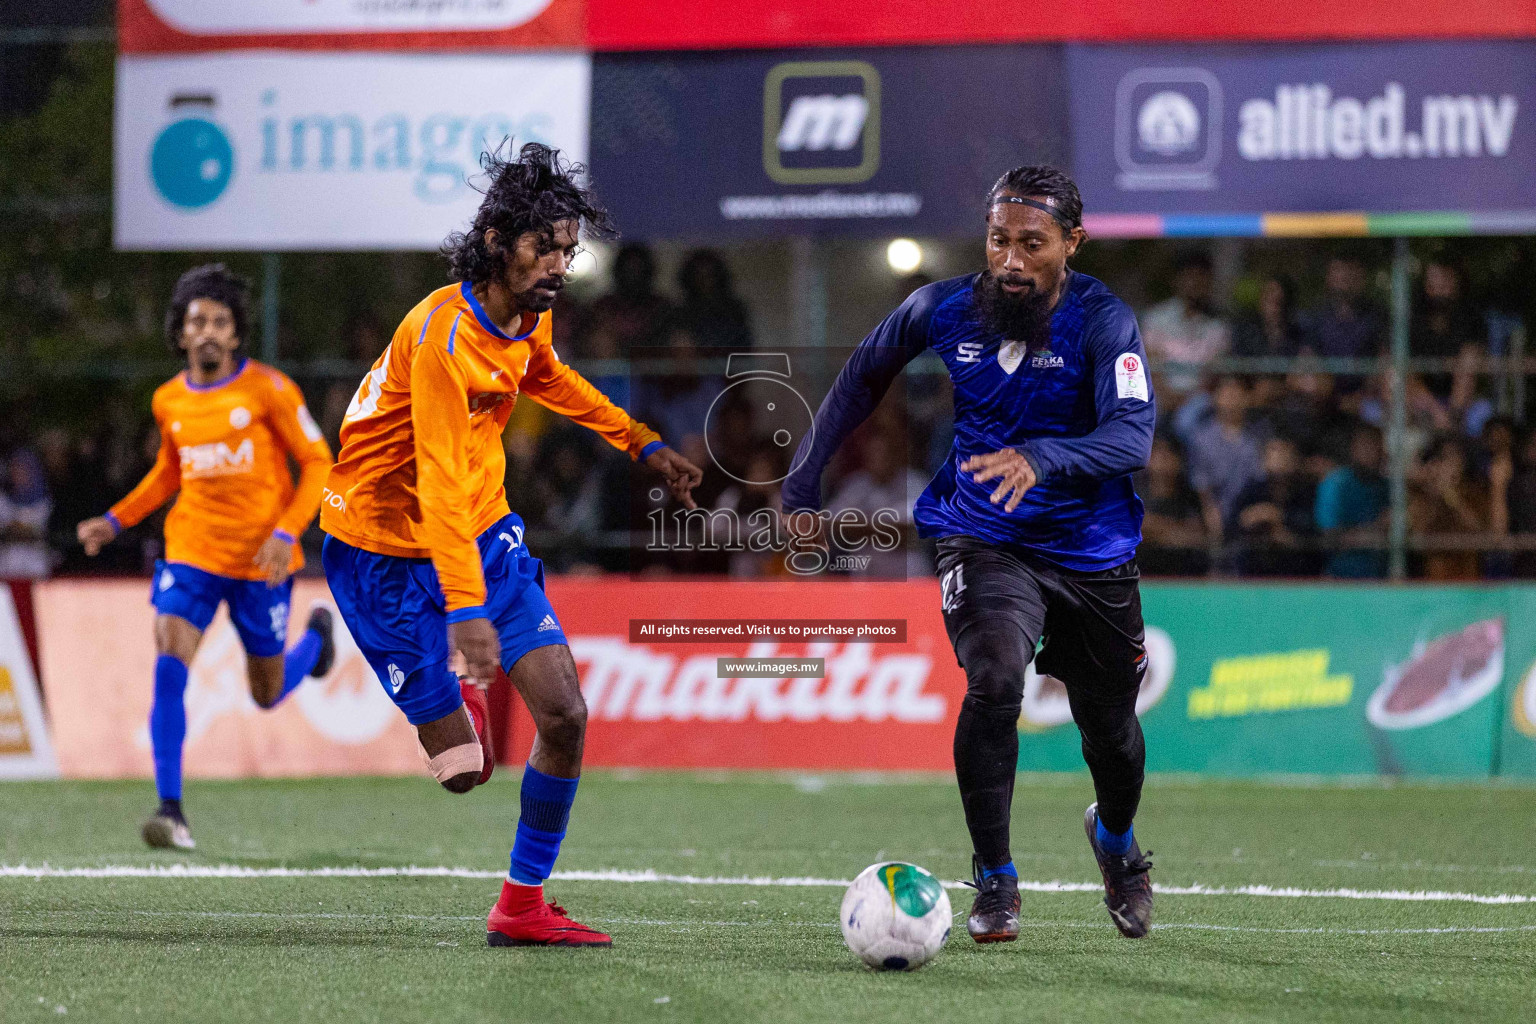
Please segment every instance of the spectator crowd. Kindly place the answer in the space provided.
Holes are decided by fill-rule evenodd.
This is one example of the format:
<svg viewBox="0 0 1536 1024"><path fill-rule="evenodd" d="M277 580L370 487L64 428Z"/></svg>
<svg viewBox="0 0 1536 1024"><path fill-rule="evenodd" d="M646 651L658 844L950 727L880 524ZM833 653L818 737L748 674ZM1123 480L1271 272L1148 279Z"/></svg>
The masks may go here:
<svg viewBox="0 0 1536 1024"><path fill-rule="evenodd" d="M1388 319L1373 298L1374 269L1348 256L1330 260L1319 300L1302 306L1293 281L1276 275L1251 283L1252 307L1232 314L1217 293L1211 260L1193 251L1175 262L1171 297L1138 311L1159 401L1159 427L1151 458L1136 482L1146 510L1141 565L1145 575L1373 578L1387 575L1391 501L1386 436L1389 426ZM1462 272L1451 262L1430 260L1419 274L1408 341L1415 368L1406 380L1405 476L1410 575L1437 581L1536 575L1536 507L1536 434L1508 417L1485 361L1501 354L1485 313L1468 303ZM689 254L666 289L648 248L631 244L617 251L606 291L584 303L563 294L555 316L557 350L614 399L654 426L707 472L699 504L743 516L764 508L775 514L787 453L749 443L750 431L722 411L722 436L706 442L704 424L722 383L701 354L754 347L752 318L723 257L705 248ZM41 577L57 572L144 572L159 553L158 516L89 563L72 540L74 525L128 490L153 461L158 435L147 423L147 401L118 395L92 432L29 429L21 409L0 441L0 577ZM628 463L591 433L522 401L506 434L509 498L552 570L571 572L631 569L631 530L641 526L645 502ZM919 575L932 570L929 555L910 529L910 505L947 453L949 412L943 376L928 372L898 388L835 463L824 489L829 510L899 509L906 546L869 566L877 576ZM351 373L300 379L333 446L357 380ZM740 552L673 564L674 571L755 575L785 573L781 555ZM360 370L388 344L388 328L368 313L348 320L338 349ZM654 381L631 377L628 362L641 351L665 355L670 372ZM735 474L713 471L721 457L748 469Z"/></svg>

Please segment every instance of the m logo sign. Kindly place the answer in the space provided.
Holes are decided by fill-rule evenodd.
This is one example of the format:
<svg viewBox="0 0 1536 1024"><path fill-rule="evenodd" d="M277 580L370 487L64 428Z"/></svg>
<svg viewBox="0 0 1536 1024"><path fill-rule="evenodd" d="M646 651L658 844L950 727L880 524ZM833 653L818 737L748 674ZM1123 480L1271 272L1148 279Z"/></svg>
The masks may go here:
<svg viewBox="0 0 1536 1024"><path fill-rule="evenodd" d="M789 62L775 66L765 79L763 144L764 166L769 178L781 184L828 184L865 182L878 170L880 150L880 77L873 65L860 61Z"/></svg>

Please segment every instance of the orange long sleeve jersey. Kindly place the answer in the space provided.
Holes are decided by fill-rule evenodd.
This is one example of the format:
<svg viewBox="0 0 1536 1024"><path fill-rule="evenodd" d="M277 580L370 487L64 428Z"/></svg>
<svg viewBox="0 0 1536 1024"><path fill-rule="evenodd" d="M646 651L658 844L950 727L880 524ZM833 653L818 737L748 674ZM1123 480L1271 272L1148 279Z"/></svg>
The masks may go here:
<svg viewBox="0 0 1536 1024"><path fill-rule="evenodd" d="M558 357L551 345L551 314L541 314L531 332L513 337L496 327L466 284L435 290L404 318L388 347L363 380L348 409L341 432L341 452L323 493L321 529L354 547L384 555L432 558L450 612L479 608L486 599L476 536L510 512L505 493L505 453L500 437L520 393L594 431L635 458L660 436L618 407Z"/></svg>
<svg viewBox="0 0 1536 1024"><path fill-rule="evenodd" d="M295 384L282 372L248 358L233 375L212 385L192 385L185 371L155 390L152 407L162 441L154 468L109 513L124 529L143 520L179 490L179 495L165 522L166 559L227 577L255 580L265 576L253 561L261 545L276 531L296 539L314 519L332 460L330 450ZM301 469L296 487L287 461L290 454ZM294 571L303 565L302 552L296 543L291 566Z"/></svg>

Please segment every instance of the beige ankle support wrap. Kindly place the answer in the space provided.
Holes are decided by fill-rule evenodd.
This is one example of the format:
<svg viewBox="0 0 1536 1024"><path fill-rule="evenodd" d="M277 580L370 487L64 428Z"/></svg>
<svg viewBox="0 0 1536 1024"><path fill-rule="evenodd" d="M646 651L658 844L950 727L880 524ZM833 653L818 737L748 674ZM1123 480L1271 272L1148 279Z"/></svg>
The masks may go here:
<svg viewBox="0 0 1536 1024"><path fill-rule="evenodd" d="M480 774L484 765L483 750L478 742L456 745L427 760L428 768L435 779L441 783L460 774L469 773Z"/></svg>

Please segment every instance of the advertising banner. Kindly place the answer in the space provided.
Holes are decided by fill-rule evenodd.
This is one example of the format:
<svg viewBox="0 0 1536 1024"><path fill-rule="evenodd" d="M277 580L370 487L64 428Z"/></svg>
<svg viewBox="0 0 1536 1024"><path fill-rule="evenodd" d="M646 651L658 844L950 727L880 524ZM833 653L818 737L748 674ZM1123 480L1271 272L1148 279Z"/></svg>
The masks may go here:
<svg viewBox="0 0 1536 1024"><path fill-rule="evenodd" d="M1511 630L1506 665L1506 685L1504 691L1503 730L1495 748L1495 775L1536 779L1536 588L1523 588L1510 593L1510 621L1519 625Z"/></svg>
<svg viewBox="0 0 1536 1024"><path fill-rule="evenodd" d="M1238 776L1273 773L1536 778L1536 588L1153 584L1143 587L1149 663L1137 708L1147 737L1148 769ZM646 582L610 577L551 577L548 592L570 644L589 711L585 762L592 767L910 771L952 771L953 728L966 687L942 626L938 582ZM187 770L192 778L421 773L416 737L341 627L337 666L324 680L306 680L276 711L261 711L248 696L243 653L223 611L205 638L189 680ZM154 654L146 581L51 581L36 588L42 668L59 770L67 777L147 777L151 769L147 728ZM1081 770L1080 742L1061 682L1029 669L1019 725L1022 770ZM855 620L883 627L879 639L703 636L733 621L799 628L818 621L842 629ZM493 707L507 707L508 721L496 730L502 762L521 763L532 746L534 727L521 702L493 692ZM296 586L295 610L329 598L322 582L305 579ZM0 688L0 743L5 736L4 691ZM4 594L0 591L0 640L4 635Z"/></svg>
<svg viewBox="0 0 1536 1024"><path fill-rule="evenodd" d="M632 582L627 579L566 577L549 580L548 592L570 642L589 710L586 764L597 766L771 769L952 770L953 729L966 684L945 635L936 579L915 583ZM902 642L788 641L630 642L630 619L751 619L762 616L816 619L906 620ZM721 659L821 658L825 676L795 679L734 676ZM527 712L517 705L512 760L525 756L533 735Z"/></svg>
<svg viewBox="0 0 1536 1024"><path fill-rule="evenodd" d="M0 587L0 779L37 778L55 777L58 772L50 736L39 699L39 691L32 658L23 633L11 587Z"/></svg>
<svg viewBox="0 0 1536 1024"><path fill-rule="evenodd" d="M586 159L591 60L576 54L451 55L222 53L202 56L119 58L115 115L114 188L115 245L123 249L435 249L449 232L466 225L481 199L473 187L482 153L508 137L558 146L573 160Z"/></svg>
<svg viewBox="0 0 1536 1024"><path fill-rule="evenodd" d="M407 50L536 47L580 47L584 42L583 24L586 9L582 0L295 0L118 0L118 38L121 52L185 52L254 48Z"/></svg>
<svg viewBox="0 0 1536 1024"><path fill-rule="evenodd" d="M227 778L416 773L424 771L413 729L394 706L336 615L337 662L325 680L307 680L273 711L261 710L250 697L243 649L222 607L204 638L191 670L186 694L187 724L185 771L190 778ZM155 650L148 580L67 580L42 583L35 590L46 694L60 769L69 778L147 778L153 773L147 721L152 697ZM324 583L304 578L296 582L290 628L296 640L312 601L330 602Z"/></svg>
<svg viewBox="0 0 1536 1024"><path fill-rule="evenodd" d="M1486 40L1459 42L1394 42L1276 46L1067 46L1074 168L1089 212L1102 214L1235 214L1294 211L1429 211L1500 212L1536 209L1536 127L1536 42ZM1238 226L1226 231L1205 222L1204 233L1254 233Z"/></svg>
<svg viewBox="0 0 1536 1024"><path fill-rule="evenodd" d="M1503 727L1505 681L1515 667L1508 654L1518 648L1529 662L1534 637L1515 604L1531 605L1524 591L1507 588L1167 585L1143 587L1150 664L1140 715L1147 738L1148 769L1229 774L1284 773L1487 776L1493 767L1494 745ZM1021 769L1074 769L1081 764L1078 734L1070 725L1061 684L1031 673L1021 723Z"/></svg>
<svg viewBox="0 0 1536 1024"><path fill-rule="evenodd" d="M1066 161L1066 107L1059 47L982 47L792 50L699 54L598 55L593 66L592 173L626 235L642 237L739 237L807 232L936 234L978 230L984 194L1001 172L1020 163Z"/></svg>

